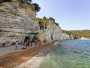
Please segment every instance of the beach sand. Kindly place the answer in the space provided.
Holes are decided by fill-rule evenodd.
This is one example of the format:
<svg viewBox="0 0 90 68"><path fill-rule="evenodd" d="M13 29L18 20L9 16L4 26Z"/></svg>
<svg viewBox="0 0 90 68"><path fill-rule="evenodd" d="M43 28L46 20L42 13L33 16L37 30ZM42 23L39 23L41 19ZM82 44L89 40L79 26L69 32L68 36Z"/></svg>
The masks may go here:
<svg viewBox="0 0 90 68"><path fill-rule="evenodd" d="M17 52L22 50L20 49L16 49L16 47L15 46L12 46L8 47L0 47L0 56L2 56L9 53L13 52Z"/></svg>
<svg viewBox="0 0 90 68"><path fill-rule="evenodd" d="M43 48L38 54L33 57L31 58L33 59L28 60L28 61L23 63L16 67L17 68L39 68L41 63L44 61L46 55L47 56L51 50L51 47L45 47L47 48ZM59 43L55 43L52 45L56 45L55 46Z"/></svg>
<svg viewBox="0 0 90 68"><path fill-rule="evenodd" d="M51 48L53 43L49 43L49 44L48 43L47 44L41 45L37 47L34 47L34 48L29 48L18 52L12 52L13 53L5 54L6 55L0 56L0 68L38 68L39 65L42 62L45 55L47 54L49 49L48 48ZM24 66L27 66L27 67L24 67ZM46 48L47 48L47 49ZM48 49L48 50L47 49ZM31 67L30 66L31 66Z"/></svg>

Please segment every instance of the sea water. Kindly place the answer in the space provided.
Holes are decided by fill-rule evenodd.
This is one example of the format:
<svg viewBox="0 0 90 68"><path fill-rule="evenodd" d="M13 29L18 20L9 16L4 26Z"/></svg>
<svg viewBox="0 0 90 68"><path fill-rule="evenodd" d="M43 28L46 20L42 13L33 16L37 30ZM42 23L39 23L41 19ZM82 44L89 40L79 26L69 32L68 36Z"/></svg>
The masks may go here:
<svg viewBox="0 0 90 68"><path fill-rule="evenodd" d="M68 40L61 42L58 44L57 43L58 46L52 49L50 53L46 56L45 57L44 61L41 63L40 68L90 68L90 40Z"/></svg>

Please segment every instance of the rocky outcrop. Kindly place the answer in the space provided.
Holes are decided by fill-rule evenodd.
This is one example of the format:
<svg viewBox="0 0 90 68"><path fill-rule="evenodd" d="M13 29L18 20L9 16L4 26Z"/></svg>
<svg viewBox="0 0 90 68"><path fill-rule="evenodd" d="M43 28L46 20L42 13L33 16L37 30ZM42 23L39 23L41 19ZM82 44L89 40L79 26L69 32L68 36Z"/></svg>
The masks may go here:
<svg viewBox="0 0 90 68"><path fill-rule="evenodd" d="M57 25L55 21L51 19L48 19L48 22L47 29L43 29L45 30L41 32L39 36L41 40L44 40L42 41L47 40L49 42L51 42L53 40L64 40L69 39L69 35L68 35L64 33L63 32L63 31L59 25ZM44 22L44 24L45 24L45 23Z"/></svg>
<svg viewBox="0 0 90 68"><path fill-rule="evenodd" d="M69 38L67 37L69 36L63 33L61 28L56 24L55 25L55 21L52 19L48 19L48 22L47 29L43 30L45 31L41 30L40 31L40 27L38 21L36 19L36 15L35 11L32 10L30 6L20 6L20 5L17 1L15 2L9 2L1 3L0 6L0 40L2 43L5 42L9 41L9 42L18 40L22 40L26 35L27 33L34 32L39 32L38 37L41 38L39 39L43 41L46 40L48 41L53 40L61 40ZM44 25L46 25L45 22Z"/></svg>
<svg viewBox="0 0 90 68"><path fill-rule="evenodd" d="M30 7L24 8L20 7L19 4L20 3L14 2L5 2L4 4L3 2L0 6L0 36L1 42L3 38L3 41L7 40L7 39L11 41L11 40L15 39L13 40L17 39L15 40L20 39L21 39L26 35L24 34L32 31L37 31L39 28L37 23L36 25L35 21L34 23L32 19L35 18L36 14L36 13L29 8Z"/></svg>

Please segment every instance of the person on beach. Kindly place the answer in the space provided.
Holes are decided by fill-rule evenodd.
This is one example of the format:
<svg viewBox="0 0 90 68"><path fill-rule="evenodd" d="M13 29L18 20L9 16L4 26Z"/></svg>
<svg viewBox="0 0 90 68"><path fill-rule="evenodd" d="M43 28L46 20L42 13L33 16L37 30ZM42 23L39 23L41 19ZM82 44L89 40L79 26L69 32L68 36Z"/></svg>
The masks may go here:
<svg viewBox="0 0 90 68"><path fill-rule="evenodd" d="M16 41L16 49L20 48L21 46L19 41Z"/></svg>
<svg viewBox="0 0 90 68"><path fill-rule="evenodd" d="M44 30L44 26L42 22L39 22L40 31L41 30L45 31Z"/></svg>
<svg viewBox="0 0 90 68"><path fill-rule="evenodd" d="M30 46L29 45L30 40L29 36L26 36L24 40L24 47L22 48L26 48Z"/></svg>
<svg viewBox="0 0 90 68"><path fill-rule="evenodd" d="M6 43L2 43L2 47L5 47Z"/></svg>
<svg viewBox="0 0 90 68"><path fill-rule="evenodd" d="M31 41L31 46L34 46L32 45L36 46L38 41L38 39L36 35L34 36L33 37Z"/></svg>

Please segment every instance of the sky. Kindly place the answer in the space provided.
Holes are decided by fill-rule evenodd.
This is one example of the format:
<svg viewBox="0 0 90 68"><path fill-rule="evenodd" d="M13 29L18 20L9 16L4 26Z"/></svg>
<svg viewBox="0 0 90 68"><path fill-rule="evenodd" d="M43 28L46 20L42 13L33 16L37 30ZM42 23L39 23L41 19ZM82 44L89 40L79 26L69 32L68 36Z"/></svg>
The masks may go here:
<svg viewBox="0 0 90 68"><path fill-rule="evenodd" d="M42 17L44 16L49 17L53 17L57 20L55 21L58 22L62 29L69 30L81 30L86 29L90 30L90 0L33 0L33 2L35 2L39 4L41 8L40 12L38 12L37 16Z"/></svg>

